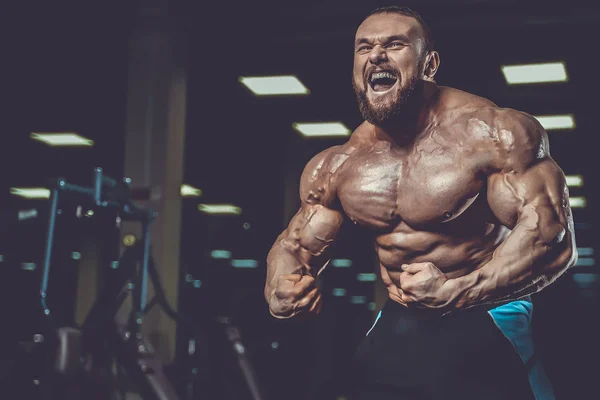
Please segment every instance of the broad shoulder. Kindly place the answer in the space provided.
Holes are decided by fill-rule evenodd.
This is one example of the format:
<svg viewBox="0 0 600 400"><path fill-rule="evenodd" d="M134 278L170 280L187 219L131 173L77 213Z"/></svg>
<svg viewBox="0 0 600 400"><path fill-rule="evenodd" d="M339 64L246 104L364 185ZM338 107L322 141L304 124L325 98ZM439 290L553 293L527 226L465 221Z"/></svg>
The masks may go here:
<svg viewBox="0 0 600 400"><path fill-rule="evenodd" d="M373 145L374 139L371 128L370 130L365 122L357 127L345 143L327 148L314 156L309 160L304 169L303 176L303 180L313 181L323 174L335 174L345 161L349 159L352 155L356 155L361 149L368 148Z"/></svg>
<svg viewBox="0 0 600 400"><path fill-rule="evenodd" d="M487 99L451 88L445 88L441 95L443 100L442 122L447 126L457 129L472 147L480 149L489 149L488 167L498 170L517 170L521 168L525 168L538 160L549 156L549 146L547 134L538 121L531 115L521 111L509 108L502 108Z"/></svg>
<svg viewBox="0 0 600 400"><path fill-rule="evenodd" d="M491 101L485 98L466 92L457 89L446 87L440 87L440 93L441 113L446 117L453 117L451 122L465 122L474 126L487 126L489 131L504 129L519 134L539 134L544 131L537 120L530 115L524 112L509 108L501 108Z"/></svg>
<svg viewBox="0 0 600 400"><path fill-rule="evenodd" d="M302 201L309 204L322 204L327 205L333 203L336 198L336 181L338 171L348 160L358 147L352 143L350 139L347 143L331 147L324 150L312 157L305 167L300 180L300 196Z"/></svg>
<svg viewBox="0 0 600 400"><path fill-rule="evenodd" d="M474 111L466 115L467 129L471 137L485 140L493 151L491 153L491 165L494 169L501 170L519 171L550 155L548 136L541 124L532 116L524 112L508 108L486 107Z"/></svg>

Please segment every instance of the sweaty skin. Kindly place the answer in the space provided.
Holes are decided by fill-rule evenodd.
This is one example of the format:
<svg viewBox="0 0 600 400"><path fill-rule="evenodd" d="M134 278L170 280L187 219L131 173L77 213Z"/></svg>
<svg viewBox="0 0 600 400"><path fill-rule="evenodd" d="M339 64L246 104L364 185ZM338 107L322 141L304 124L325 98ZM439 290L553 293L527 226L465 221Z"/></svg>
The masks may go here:
<svg viewBox="0 0 600 400"><path fill-rule="evenodd" d="M413 123L394 129L364 121L345 144L328 149L315 156L306 166L300 182L301 208L269 252L265 296L273 315L286 319L304 310L319 310L321 300L313 280L326 264L329 256L327 250L335 239L343 220L349 220L373 232L375 250L379 259L381 276L391 299L405 305L411 302L422 308L452 310L519 298L542 290L576 261L574 230L564 173L550 156L547 134L534 117L515 110L500 108L486 99L455 89L436 85L432 78L439 60L434 57L431 77L426 66L423 78L423 104ZM411 39L414 29L378 21L372 26L365 22L358 31L373 39L364 66L358 50L355 59L355 86L365 86L365 70L381 62L409 76L413 71L409 48L401 55L380 54L388 47L385 38L399 32ZM390 90L377 92L370 85L365 93L371 104L391 102L395 91L401 91L403 76ZM313 277L302 284L293 286L288 280L296 274ZM386 36L375 29L389 29Z"/></svg>

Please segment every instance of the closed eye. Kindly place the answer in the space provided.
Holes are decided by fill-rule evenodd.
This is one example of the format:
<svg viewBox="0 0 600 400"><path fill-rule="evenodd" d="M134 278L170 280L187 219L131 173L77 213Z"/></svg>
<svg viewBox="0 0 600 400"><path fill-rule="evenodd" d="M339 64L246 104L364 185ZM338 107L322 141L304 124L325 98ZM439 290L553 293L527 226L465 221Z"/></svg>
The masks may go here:
<svg viewBox="0 0 600 400"><path fill-rule="evenodd" d="M357 49L357 52L362 52L367 51L371 49L371 46L362 46Z"/></svg>

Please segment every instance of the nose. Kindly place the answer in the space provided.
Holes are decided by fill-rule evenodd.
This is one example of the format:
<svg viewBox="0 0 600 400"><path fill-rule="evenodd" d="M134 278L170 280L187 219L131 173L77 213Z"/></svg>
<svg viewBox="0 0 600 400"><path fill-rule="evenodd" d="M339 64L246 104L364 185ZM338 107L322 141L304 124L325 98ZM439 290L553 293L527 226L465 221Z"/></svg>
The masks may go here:
<svg viewBox="0 0 600 400"><path fill-rule="evenodd" d="M387 55L384 48L382 46L376 45L371 51L369 55L369 62L376 65L382 62L387 61Z"/></svg>

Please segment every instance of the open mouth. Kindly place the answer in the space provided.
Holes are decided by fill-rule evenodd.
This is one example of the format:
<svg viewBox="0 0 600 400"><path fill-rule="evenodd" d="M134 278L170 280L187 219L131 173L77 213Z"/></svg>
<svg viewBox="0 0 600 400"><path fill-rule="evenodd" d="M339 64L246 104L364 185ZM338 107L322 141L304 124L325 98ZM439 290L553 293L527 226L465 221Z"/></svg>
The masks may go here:
<svg viewBox="0 0 600 400"><path fill-rule="evenodd" d="M376 92L384 92L388 90L394 86L398 79L397 76L388 71L380 71L376 72L372 72L369 77L368 81L371 88Z"/></svg>

